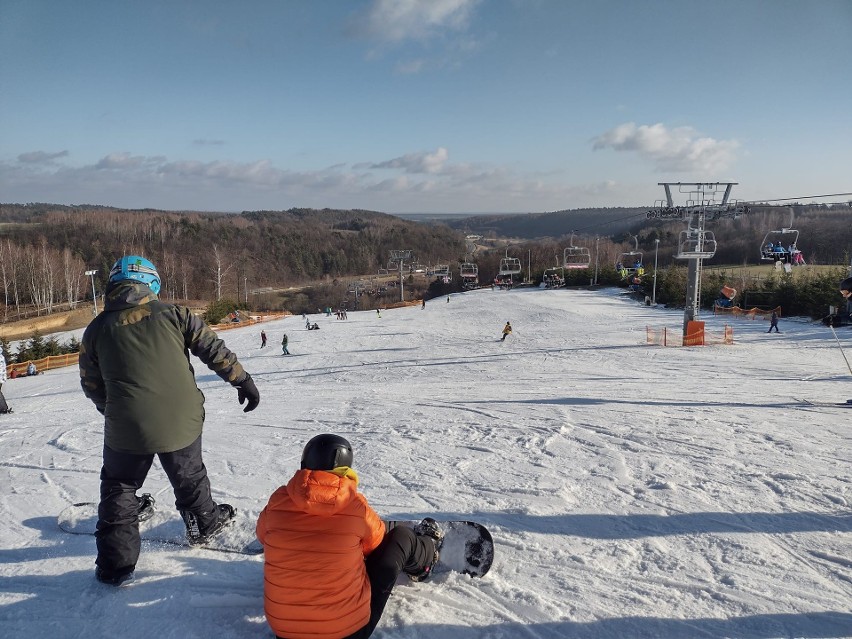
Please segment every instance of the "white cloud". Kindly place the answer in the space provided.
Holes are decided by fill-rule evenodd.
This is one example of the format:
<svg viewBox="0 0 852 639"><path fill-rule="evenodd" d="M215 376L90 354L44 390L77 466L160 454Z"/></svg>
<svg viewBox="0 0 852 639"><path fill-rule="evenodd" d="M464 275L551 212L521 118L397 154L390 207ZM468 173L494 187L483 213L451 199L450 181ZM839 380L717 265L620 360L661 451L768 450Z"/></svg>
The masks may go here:
<svg viewBox="0 0 852 639"><path fill-rule="evenodd" d="M467 27L473 9L481 0L374 0L366 12L356 17L353 30L360 35L395 43L407 40L424 40L448 30L459 31Z"/></svg>
<svg viewBox="0 0 852 639"><path fill-rule="evenodd" d="M59 152L51 153L40 151L36 151L20 154L17 158L19 162L31 164L48 164L59 158L67 157L69 153L68 153L67 149Z"/></svg>
<svg viewBox="0 0 852 639"><path fill-rule="evenodd" d="M736 140L718 140L708 137L701 137L692 127L680 127L669 129L661 123L637 126L633 121L620 125L593 139L593 150L600 150L609 148L618 151L635 152L654 161L656 168L663 171L680 172L714 172L727 169L736 159L736 151L740 145Z"/></svg>
<svg viewBox="0 0 852 639"><path fill-rule="evenodd" d="M434 153L424 152L413 153L409 154L383 162L374 164L369 168L380 169L401 169L408 173L420 173L433 174L441 172L448 158L448 153L447 149L443 147L439 147Z"/></svg>
<svg viewBox="0 0 852 639"><path fill-rule="evenodd" d="M61 204L90 203L129 208L230 211L261 209L285 209L291 206L361 208L391 212L420 211L521 211L552 210L599 203L612 204L612 185L567 185L564 173L523 174L509 167L469 163L450 163L448 148L440 147L433 151L408 153L385 161L338 164L320 169L293 170L278 168L268 159L250 162L179 160L121 152L109 154L91 165L71 166L57 161L47 164L0 161L0 190L8 201L40 201Z"/></svg>

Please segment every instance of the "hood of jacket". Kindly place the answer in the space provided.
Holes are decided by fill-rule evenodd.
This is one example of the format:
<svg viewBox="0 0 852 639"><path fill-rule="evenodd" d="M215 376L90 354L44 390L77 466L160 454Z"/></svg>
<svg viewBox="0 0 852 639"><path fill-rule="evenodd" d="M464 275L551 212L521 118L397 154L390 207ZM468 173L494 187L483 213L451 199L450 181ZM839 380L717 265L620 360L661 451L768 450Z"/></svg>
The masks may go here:
<svg viewBox="0 0 852 639"><path fill-rule="evenodd" d="M132 280L123 280L118 282L110 283L105 292L105 300L104 311L108 312L122 310L147 303L159 299L157 295L145 284Z"/></svg>
<svg viewBox="0 0 852 639"><path fill-rule="evenodd" d="M356 497L358 481L356 472L348 467L339 467L331 471L302 469L296 472L287 485L287 492L296 507L305 513L323 516L331 516L341 511Z"/></svg>

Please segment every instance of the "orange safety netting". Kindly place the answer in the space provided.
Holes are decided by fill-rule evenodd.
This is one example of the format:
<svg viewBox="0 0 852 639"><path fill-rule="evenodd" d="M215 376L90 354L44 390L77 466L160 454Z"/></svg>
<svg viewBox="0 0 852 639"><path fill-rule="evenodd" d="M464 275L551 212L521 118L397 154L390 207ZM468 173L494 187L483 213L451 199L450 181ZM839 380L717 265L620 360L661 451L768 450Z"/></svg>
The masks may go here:
<svg viewBox="0 0 852 639"><path fill-rule="evenodd" d="M734 344L733 328L726 325L722 331L709 331L703 328L698 332L691 333L684 337L682 329L671 329L666 327L658 328L646 327L646 343L650 345L667 346L726 345Z"/></svg>
<svg viewBox="0 0 852 639"><path fill-rule="evenodd" d="M781 307L779 306L773 309L766 310L757 308L743 309L737 306L727 307L723 307L716 305L714 307L714 314L730 314L734 317L739 318L745 318L754 320L759 317L762 319L768 319L774 311L779 317L781 317Z"/></svg>

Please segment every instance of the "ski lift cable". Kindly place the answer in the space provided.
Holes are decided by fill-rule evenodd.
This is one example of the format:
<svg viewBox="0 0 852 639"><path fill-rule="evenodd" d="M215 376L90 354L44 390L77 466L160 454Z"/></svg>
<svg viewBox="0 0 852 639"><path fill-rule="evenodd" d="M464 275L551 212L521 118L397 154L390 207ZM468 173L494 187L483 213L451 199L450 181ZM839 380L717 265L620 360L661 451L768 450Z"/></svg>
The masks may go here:
<svg viewBox="0 0 852 639"><path fill-rule="evenodd" d="M852 192L848 192L844 193L838 193L806 196L785 198L765 199L758 199L747 201L737 201L741 204L758 204L766 202L776 202L795 201L807 199L813 199L829 197L852 196Z"/></svg>
<svg viewBox="0 0 852 639"><path fill-rule="evenodd" d="M776 202L782 202L831 197L852 196L852 192L836 193L795 197L766 199L744 200L737 200L737 204L744 205L744 204L759 205L763 203ZM586 230L596 229L619 222L635 218L646 217L647 213L643 212L629 215L611 220L573 229L571 233L579 233ZM846 202L836 202L836 204L843 204Z"/></svg>

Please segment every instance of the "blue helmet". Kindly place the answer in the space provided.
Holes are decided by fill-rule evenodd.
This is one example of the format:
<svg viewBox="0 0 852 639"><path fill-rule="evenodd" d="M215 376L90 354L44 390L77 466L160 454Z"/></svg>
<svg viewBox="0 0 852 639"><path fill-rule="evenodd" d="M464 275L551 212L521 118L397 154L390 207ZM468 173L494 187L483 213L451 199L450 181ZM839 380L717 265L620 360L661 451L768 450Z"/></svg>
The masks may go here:
<svg viewBox="0 0 852 639"><path fill-rule="evenodd" d="M112 283L130 279L135 280L147 285L151 289L154 294L158 294L160 290L160 278L155 266L151 261L143 257L130 255L132 256L124 256L115 263L110 271L109 282Z"/></svg>

